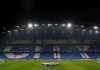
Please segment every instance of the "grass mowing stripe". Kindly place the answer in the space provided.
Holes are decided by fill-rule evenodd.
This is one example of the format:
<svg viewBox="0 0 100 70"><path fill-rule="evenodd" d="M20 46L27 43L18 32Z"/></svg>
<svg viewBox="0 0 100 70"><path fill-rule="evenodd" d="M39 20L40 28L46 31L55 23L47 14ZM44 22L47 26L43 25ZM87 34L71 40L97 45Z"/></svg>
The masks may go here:
<svg viewBox="0 0 100 70"><path fill-rule="evenodd" d="M6 61L3 65L3 66L0 67L0 70L12 70L16 69L16 68L21 66L25 64L26 63L28 62L21 60L8 60L6 65ZM9 63L9 64L8 65L8 63Z"/></svg>
<svg viewBox="0 0 100 70"><path fill-rule="evenodd" d="M90 69L94 70L97 69L95 70L100 70L99 64L95 62L97 61L93 60L87 60L79 61L80 60L74 62L76 63L81 67L83 67L90 70Z"/></svg>
<svg viewBox="0 0 100 70"><path fill-rule="evenodd" d="M80 65L76 65L78 64L73 61L75 60L70 60L66 63L70 65L71 66L65 66L69 69L67 70L75 70L73 69L78 70L87 70L85 69L84 68L79 66Z"/></svg>
<svg viewBox="0 0 100 70"><path fill-rule="evenodd" d="M96 60L8 60L6 61L5 62L5 63L0 65L0 70L100 70L100 64L96 63ZM46 62L44 61L49 61L54 62L52 61L57 62L61 63L60 64L59 66L55 66L51 67L53 66L45 67L41 65L42 62Z"/></svg>

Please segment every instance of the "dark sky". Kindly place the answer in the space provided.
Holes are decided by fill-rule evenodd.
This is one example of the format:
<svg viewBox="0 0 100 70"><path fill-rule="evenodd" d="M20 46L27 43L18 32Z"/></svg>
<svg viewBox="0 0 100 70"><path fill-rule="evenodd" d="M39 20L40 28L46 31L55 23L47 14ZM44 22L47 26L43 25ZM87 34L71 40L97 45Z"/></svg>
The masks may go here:
<svg viewBox="0 0 100 70"><path fill-rule="evenodd" d="M84 1L86 0L81 1L83 0L77 0L79 1L75 0L6 0L8 1L4 0L0 3L2 3L1 10L2 20L1 20L2 22L1 27L5 26L8 27L12 25L12 26L17 25L25 24L30 21L33 22L66 22L66 21L70 22L70 21L76 24L91 25L99 25L100 21L100 7L99 3L100 4L98 0L93 0L95 1L90 0Z"/></svg>

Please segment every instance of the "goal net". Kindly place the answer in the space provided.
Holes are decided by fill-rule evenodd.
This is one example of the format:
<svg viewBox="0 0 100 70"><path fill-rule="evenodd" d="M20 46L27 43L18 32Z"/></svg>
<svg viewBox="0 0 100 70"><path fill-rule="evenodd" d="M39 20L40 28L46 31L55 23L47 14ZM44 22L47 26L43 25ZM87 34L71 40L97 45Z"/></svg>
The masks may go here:
<svg viewBox="0 0 100 70"><path fill-rule="evenodd" d="M5 60L4 59L0 59L0 64L3 64Z"/></svg>
<svg viewBox="0 0 100 70"><path fill-rule="evenodd" d="M100 58L97 58L97 63L100 63Z"/></svg>

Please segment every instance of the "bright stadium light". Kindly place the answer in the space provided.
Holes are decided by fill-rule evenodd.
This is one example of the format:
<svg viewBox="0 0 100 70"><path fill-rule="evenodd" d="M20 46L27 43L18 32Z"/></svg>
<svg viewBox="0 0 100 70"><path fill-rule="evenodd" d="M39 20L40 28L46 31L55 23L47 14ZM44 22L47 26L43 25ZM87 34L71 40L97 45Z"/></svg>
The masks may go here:
<svg viewBox="0 0 100 70"><path fill-rule="evenodd" d="M30 28L34 27L33 26L33 24L29 23L28 26Z"/></svg>
<svg viewBox="0 0 100 70"><path fill-rule="evenodd" d="M58 24L55 24L55 26L58 26Z"/></svg>
<svg viewBox="0 0 100 70"><path fill-rule="evenodd" d="M86 31L86 29L81 30L84 31Z"/></svg>
<svg viewBox="0 0 100 70"><path fill-rule="evenodd" d="M52 24L48 24L48 26L52 26Z"/></svg>
<svg viewBox="0 0 100 70"><path fill-rule="evenodd" d="M14 30L16 32L19 30Z"/></svg>
<svg viewBox="0 0 100 70"><path fill-rule="evenodd" d="M9 33L12 31L7 31Z"/></svg>
<svg viewBox="0 0 100 70"><path fill-rule="evenodd" d="M4 27L3 29L5 30L7 28Z"/></svg>
<svg viewBox="0 0 100 70"><path fill-rule="evenodd" d="M60 25L64 27L65 25L66 24L62 24Z"/></svg>
<svg viewBox="0 0 100 70"><path fill-rule="evenodd" d="M97 30L99 28L96 26L94 26L94 29Z"/></svg>
<svg viewBox="0 0 100 70"><path fill-rule="evenodd" d="M34 24L35 27L38 27L38 24Z"/></svg>
<svg viewBox="0 0 100 70"><path fill-rule="evenodd" d="M85 26L81 25L82 28L85 28L83 27Z"/></svg>
<svg viewBox="0 0 100 70"><path fill-rule="evenodd" d="M67 25L68 28L71 28L72 26L71 22L70 24L69 22Z"/></svg>
<svg viewBox="0 0 100 70"><path fill-rule="evenodd" d="M89 30L90 34L92 31L93 30Z"/></svg>
<svg viewBox="0 0 100 70"><path fill-rule="evenodd" d="M98 32L100 31L95 31L96 34L100 33Z"/></svg>

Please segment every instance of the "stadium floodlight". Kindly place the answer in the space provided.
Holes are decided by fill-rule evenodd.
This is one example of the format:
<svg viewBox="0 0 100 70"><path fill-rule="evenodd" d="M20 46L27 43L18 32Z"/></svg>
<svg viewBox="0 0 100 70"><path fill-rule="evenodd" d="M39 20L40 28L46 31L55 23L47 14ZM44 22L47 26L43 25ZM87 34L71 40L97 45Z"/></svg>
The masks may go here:
<svg viewBox="0 0 100 70"><path fill-rule="evenodd" d="M28 25L29 28L32 28L33 26L32 22L31 24L30 22Z"/></svg>
<svg viewBox="0 0 100 70"><path fill-rule="evenodd" d="M8 31L6 32L10 32L12 31Z"/></svg>
<svg viewBox="0 0 100 70"><path fill-rule="evenodd" d="M82 28L85 26L81 25Z"/></svg>
<svg viewBox="0 0 100 70"><path fill-rule="evenodd" d="M96 26L94 26L94 29L97 30L99 28Z"/></svg>
<svg viewBox="0 0 100 70"><path fill-rule="evenodd" d="M55 26L58 26L58 24L55 24Z"/></svg>
<svg viewBox="0 0 100 70"><path fill-rule="evenodd" d="M68 28L71 28L72 26L71 22L70 24L69 22L67 25Z"/></svg>
<svg viewBox="0 0 100 70"><path fill-rule="evenodd" d="M96 34L100 32L99 31L95 31Z"/></svg>
<svg viewBox="0 0 100 70"><path fill-rule="evenodd" d="M5 30L7 28L4 27L3 29Z"/></svg>
<svg viewBox="0 0 100 70"><path fill-rule="evenodd" d="M90 33L92 33L92 30L89 30Z"/></svg>
<svg viewBox="0 0 100 70"><path fill-rule="evenodd" d="M64 27L65 25L66 24L62 24L60 25Z"/></svg>
<svg viewBox="0 0 100 70"><path fill-rule="evenodd" d="M81 30L84 31L86 31L86 29Z"/></svg>
<svg viewBox="0 0 100 70"><path fill-rule="evenodd" d="M38 27L38 24L34 24L35 27Z"/></svg>
<svg viewBox="0 0 100 70"><path fill-rule="evenodd" d="M52 24L48 24L48 26L52 26Z"/></svg>
<svg viewBox="0 0 100 70"><path fill-rule="evenodd" d="M16 32L19 30L14 30Z"/></svg>

